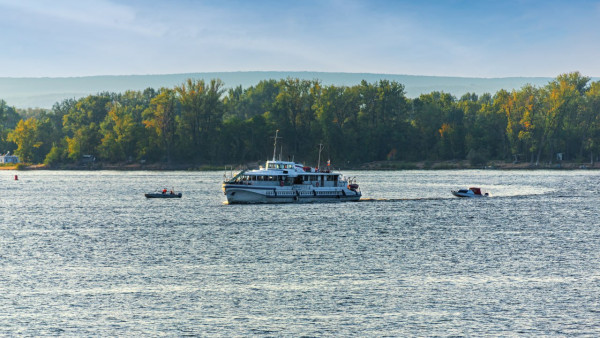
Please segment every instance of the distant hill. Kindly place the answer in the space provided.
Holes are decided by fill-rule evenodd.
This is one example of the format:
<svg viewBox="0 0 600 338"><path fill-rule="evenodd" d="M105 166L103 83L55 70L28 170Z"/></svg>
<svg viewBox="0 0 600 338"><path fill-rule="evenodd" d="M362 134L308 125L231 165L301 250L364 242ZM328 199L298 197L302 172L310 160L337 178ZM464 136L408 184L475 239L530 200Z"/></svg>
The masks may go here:
<svg viewBox="0 0 600 338"><path fill-rule="evenodd" d="M6 101L8 105L20 108L51 108L53 104L68 98L79 98L92 94L103 92L123 92L127 90L143 90L149 87L157 89L161 87L173 87L181 84L189 78L207 80L218 78L224 82L227 88L232 88L240 85L245 88L255 85L262 80L271 79L283 79L288 77L311 80L318 79L325 85L350 86L358 84L363 80L371 83L384 79L401 83L405 86L407 96L411 98L417 97L421 94L436 91L443 91L459 97L468 92L478 94L489 93L493 94L501 89L511 90L520 88L526 84L531 84L535 86L543 86L554 79L543 77L476 78L401 75L362 73L295 72L257 72L224 72L152 75L91 76L87 77L47 78L0 78L0 98Z"/></svg>

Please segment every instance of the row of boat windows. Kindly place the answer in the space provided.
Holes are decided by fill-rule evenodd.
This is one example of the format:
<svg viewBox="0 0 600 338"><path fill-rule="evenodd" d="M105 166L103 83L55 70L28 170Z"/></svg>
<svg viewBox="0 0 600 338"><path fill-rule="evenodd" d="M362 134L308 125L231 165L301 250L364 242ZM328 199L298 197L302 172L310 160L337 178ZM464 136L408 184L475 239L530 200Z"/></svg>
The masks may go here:
<svg viewBox="0 0 600 338"><path fill-rule="evenodd" d="M245 181L282 181L286 180L287 176L277 175L268 176L260 175L244 175L240 177L239 176L238 180ZM324 181L338 181L338 175L327 175L323 176L319 175L303 175L298 177L303 181L308 182L312 182L323 181L324 176Z"/></svg>
<svg viewBox="0 0 600 338"><path fill-rule="evenodd" d="M320 191L318 192L300 192L301 197L302 196L315 196L315 194L319 196L337 196L341 195L340 191ZM275 193L275 191L267 191L266 194L272 196L276 194L276 195L281 196L298 196L297 192L291 191L279 191Z"/></svg>
<svg viewBox="0 0 600 338"><path fill-rule="evenodd" d="M244 181L280 181L285 180L286 176L277 175L269 176L246 175L244 175L239 178L239 180Z"/></svg>
<svg viewBox="0 0 600 338"><path fill-rule="evenodd" d="M271 163L268 164L268 169L294 169L294 166L291 164L272 163Z"/></svg>

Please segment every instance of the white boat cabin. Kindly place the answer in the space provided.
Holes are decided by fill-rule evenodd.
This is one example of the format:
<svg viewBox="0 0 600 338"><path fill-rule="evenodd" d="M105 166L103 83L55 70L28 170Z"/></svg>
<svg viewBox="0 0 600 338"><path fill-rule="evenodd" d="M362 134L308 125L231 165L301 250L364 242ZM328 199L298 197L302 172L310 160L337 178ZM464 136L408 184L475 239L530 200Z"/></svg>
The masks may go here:
<svg viewBox="0 0 600 338"><path fill-rule="evenodd" d="M266 185L280 186L307 185L318 187L337 187L343 184L340 179L340 174L327 171L320 171L317 169L293 162L279 161L267 161L265 168L262 167L258 170L243 171L231 180L230 183Z"/></svg>

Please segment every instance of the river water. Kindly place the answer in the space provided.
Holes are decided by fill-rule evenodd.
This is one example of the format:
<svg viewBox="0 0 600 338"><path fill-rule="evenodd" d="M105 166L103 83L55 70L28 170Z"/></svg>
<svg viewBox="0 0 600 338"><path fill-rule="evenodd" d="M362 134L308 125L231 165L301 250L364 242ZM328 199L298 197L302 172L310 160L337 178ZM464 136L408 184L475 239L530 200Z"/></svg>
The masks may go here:
<svg viewBox="0 0 600 338"><path fill-rule="evenodd" d="M137 336L249 336L303 336L600 335L600 171L489 171L444 171L346 172L357 177L366 201L339 204L271 205L226 205L220 188L223 172L0 171L0 335ZM484 199L457 199L449 190L479 185L493 195ZM164 188L183 192L183 199L145 199L143 193Z"/></svg>

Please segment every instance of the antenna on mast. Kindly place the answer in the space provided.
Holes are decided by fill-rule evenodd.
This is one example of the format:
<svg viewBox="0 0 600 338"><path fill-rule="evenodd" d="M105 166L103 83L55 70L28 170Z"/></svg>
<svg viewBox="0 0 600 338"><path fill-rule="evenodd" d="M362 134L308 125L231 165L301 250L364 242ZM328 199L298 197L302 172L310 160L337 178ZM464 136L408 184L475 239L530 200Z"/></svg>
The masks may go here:
<svg viewBox="0 0 600 338"><path fill-rule="evenodd" d="M280 147L279 161L283 160L282 159L282 146L280 146Z"/></svg>
<svg viewBox="0 0 600 338"><path fill-rule="evenodd" d="M273 157L273 161L276 161L276 153L277 139L279 138L283 138L281 137L276 136L278 135L279 130L276 130L276 133L275 137L271 137L274 138L274 146Z"/></svg>

